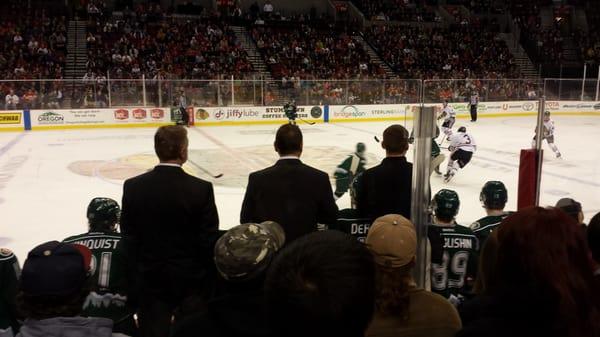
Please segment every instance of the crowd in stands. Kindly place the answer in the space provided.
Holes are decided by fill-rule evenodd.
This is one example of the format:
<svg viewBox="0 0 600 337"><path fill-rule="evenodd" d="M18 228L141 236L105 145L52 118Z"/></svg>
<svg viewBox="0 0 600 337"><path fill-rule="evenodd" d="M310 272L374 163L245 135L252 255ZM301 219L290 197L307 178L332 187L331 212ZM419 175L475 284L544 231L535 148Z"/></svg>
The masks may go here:
<svg viewBox="0 0 600 337"><path fill-rule="evenodd" d="M94 74L110 74L111 78L141 78L142 74L149 78L210 79L233 75L242 75L252 70L246 54L229 26L217 17L195 19L175 17L166 17L158 4L150 4L147 8L141 5L134 11L123 12L120 16L114 14L104 20L98 19L92 20L88 27L88 70Z"/></svg>
<svg viewBox="0 0 600 337"><path fill-rule="evenodd" d="M504 42L497 37L495 33L486 31L483 27L468 24L466 25L454 25L450 29L430 28L399 27L379 25L368 28L365 35L386 62L392 66L402 78L423 78L427 79L444 78L518 78L519 70L515 63L512 55Z"/></svg>
<svg viewBox="0 0 600 337"><path fill-rule="evenodd" d="M93 198L87 208L88 231L62 240L42 243L29 252L22 268L11 250L0 249L0 335L29 337L46 336L198 336L346 336L501 336L600 336L600 212L585 225L581 204L570 198L560 199L554 207L527 207L513 213L504 209L509 195L502 181L489 181L482 187L479 199L483 207L482 218L467 227L455 221L463 201L454 190L444 189L436 192L431 200L432 223L427 226L427 250L417 250L417 226L410 221L412 166L404 157L409 146L408 131L398 124L385 129L382 142L387 155L381 164L366 170L354 196L373 200L358 203L357 209L337 212L327 174L301 163L302 133L296 125L286 124L277 129L275 148L281 158L274 167L250 174L240 224L226 231L218 231L218 217L211 183L186 175L180 167L187 159L187 134L183 126L160 127L153 140L160 164L150 171L125 181L122 208L111 198ZM427 263L425 283L419 287L412 275L418 259ZM291 174L302 182L292 183L295 190L282 189L272 181ZM275 204L256 202L255 196L270 190ZM279 207L306 197L314 201L301 207ZM386 169L389 165L408 168L400 175ZM390 176L389 184L379 184L376 180ZM268 216L279 221L259 221ZM200 207L186 208L190 201ZM357 217L348 223L348 213ZM386 197L402 193L397 199Z"/></svg>
<svg viewBox="0 0 600 337"><path fill-rule="evenodd" d="M433 9L420 0L415 1L413 0L353 0L352 2L358 7L368 20L379 21L402 21L409 22L413 21L418 22L429 22L440 21L440 17L438 17Z"/></svg>
<svg viewBox="0 0 600 337"><path fill-rule="evenodd" d="M338 79L381 78L383 74L382 69L371 62L370 58L362 44L352 36L351 32L339 32L335 30L318 29L306 24L284 27L256 27L252 29L251 34L256 43L258 49L261 53L275 78L292 81L296 79Z"/></svg>
<svg viewBox="0 0 600 337"><path fill-rule="evenodd" d="M600 2L590 2L586 11L589 34L582 34L578 41L581 47L582 56L584 61L593 63L600 64Z"/></svg>

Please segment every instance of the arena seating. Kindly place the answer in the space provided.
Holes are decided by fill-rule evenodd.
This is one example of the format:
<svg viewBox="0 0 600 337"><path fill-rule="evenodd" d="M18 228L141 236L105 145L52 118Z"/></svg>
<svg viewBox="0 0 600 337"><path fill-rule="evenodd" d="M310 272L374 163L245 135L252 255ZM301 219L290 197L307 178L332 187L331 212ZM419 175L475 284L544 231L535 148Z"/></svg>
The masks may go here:
<svg viewBox="0 0 600 337"><path fill-rule="evenodd" d="M367 19L378 21L406 21L431 22L436 20L436 14L430 7L423 4L422 1L406 0L351 0L363 13Z"/></svg>

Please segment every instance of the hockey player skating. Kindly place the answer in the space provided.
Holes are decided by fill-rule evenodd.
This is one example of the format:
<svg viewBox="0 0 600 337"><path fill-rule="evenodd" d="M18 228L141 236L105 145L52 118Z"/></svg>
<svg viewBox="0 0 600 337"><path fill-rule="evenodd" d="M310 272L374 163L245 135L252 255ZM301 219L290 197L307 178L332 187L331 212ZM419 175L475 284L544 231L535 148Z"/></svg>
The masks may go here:
<svg viewBox="0 0 600 337"><path fill-rule="evenodd" d="M448 104L448 100L443 103L443 108L438 120L443 119L441 130L447 138L445 139L449 140L449 138L452 134L452 128L455 123L456 117L456 113L454 109Z"/></svg>
<svg viewBox="0 0 600 337"><path fill-rule="evenodd" d="M555 128L554 123L550 116L550 111L545 111L543 121L543 133L542 142L544 139L555 154L557 158L561 158L561 154L557 147L554 143L554 132ZM537 135L534 135L532 142L532 148L536 148L536 143Z"/></svg>
<svg viewBox="0 0 600 337"><path fill-rule="evenodd" d="M295 100L293 100L290 102L285 103L284 107L283 107L286 118L287 117L290 124L296 125L297 111L297 107L295 103Z"/></svg>
<svg viewBox="0 0 600 337"><path fill-rule="evenodd" d="M474 137L465 131L467 127L461 126L456 134L453 134L450 138L450 143L448 150L452 152L448 162L447 171L444 177L444 182L449 182L455 175L459 168L464 168L470 161L474 152L476 151L476 143Z"/></svg>
<svg viewBox="0 0 600 337"><path fill-rule="evenodd" d="M336 183L335 198L336 200L343 196L348 190L353 181L357 175L365 171L365 166L367 162L365 157L366 151L366 145L363 143L356 143L356 151L348 156L344 161L337 166L334 175Z"/></svg>
<svg viewBox="0 0 600 337"><path fill-rule="evenodd" d="M482 247L489 236L495 228L499 226L502 220L511 213L503 211L507 202L508 196L507 190L504 184L499 181L487 181L484 185L480 193L480 200L485 210L487 215L473 223L470 227L478 239L481 247Z"/></svg>
<svg viewBox="0 0 600 337"><path fill-rule="evenodd" d="M436 140L440 134L440 130L438 126L436 126L436 133L432 140L431 149L430 170L430 174L435 171L439 175L441 175L440 166L446 158L444 154L442 154L439 145ZM413 131L415 130L412 130L408 140L409 144L413 144L414 140Z"/></svg>

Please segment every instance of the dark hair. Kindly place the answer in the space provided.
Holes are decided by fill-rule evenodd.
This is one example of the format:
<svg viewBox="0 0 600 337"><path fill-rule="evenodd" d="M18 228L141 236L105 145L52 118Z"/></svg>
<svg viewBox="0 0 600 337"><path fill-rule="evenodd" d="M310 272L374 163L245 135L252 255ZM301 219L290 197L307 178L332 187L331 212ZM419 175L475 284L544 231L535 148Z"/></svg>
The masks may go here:
<svg viewBox="0 0 600 337"><path fill-rule="evenodd" d="M555 208L530 207L519 211L504 219L498 229L498 253L496 275L496 283L502 294L513 294L510 298L520 298L519 306L531 307L531 311L542 316L545 322L552 322L551 329L559 336L598 336L600 332L600 300L588 254L587 242L577 223L565 213Z"/></svg>
<svg viewBox="0 0 600 337"><path fill-rule="evenodd" d="M589 223L587 230L587 238L590 250L592 254L594 260L598 263L600 263L600 212L593 216Z"/></svg>
<svg viewBox="0 0 600 337"><path fill-rule="evenodd" d="M290 337L301 336L321 337L342 336L346 337L363 336L372 318L374 309L375 269L372 255L365 246L349 235L335 231L313 232L296 240L282 250L271 266L266 279L266 294L269 319L274 335Z"/></svg>
<svg viewBox="0 0 600 337"><path fill-rule="evenodd" d="M188 145L187 130L182 126L176 125L160 126L154 135L154 145L155 151L160 161L176 160L181 158L181 151Z"/></svg>
<svg viewBox="0 0 600 337"><path fill-rule="evenodd" d="M405 152L408 148L408 140L409 134L407 130L402 126L398 124L394 124L385 129L383 135L383 139L382 144L386 151L394 153L400 153Z"/></svg>
<svg viewBox="0 0 600 337"><path fill-rule="evenodd" d="M473 291L475 294L480 295L488 294L494 291L496 286L497 274L496 276L498 246L497 231L493 231L486 240L481 250L479 258L477 275L474 286Z"/></svg>
<svg viewBox="0 0 600 337"><path fill-rule="evenodd" d="M49 296L35 296L29 295L22 291L19 291L16 296L16 301L17 309L20 315L25 318L29 318L39 320L57 317L74 317L80 315L85 301L90 292L90 288L87 284L79 291L72 294L61 296L47 295Z"/></svg>
<svg viewBox="0 0 600 337"><path fill-rule="evenodd" d="M408 292L410 286L406 279L411 279L410 274L414 265L414 262L399 268L389 268L376 264L375 304L378 311L386 315L392 315L406 321L409 317L410 298Z"/></svg>
<svg viewBox="0 0 600 337"><path fill-rule="evenodd" d="M302 151L303 143L303 136L300 128L296 125L289 124L285 124L280 126L276 134L275 145L277 152L281 155L288 155L297 152Z"/></svg>

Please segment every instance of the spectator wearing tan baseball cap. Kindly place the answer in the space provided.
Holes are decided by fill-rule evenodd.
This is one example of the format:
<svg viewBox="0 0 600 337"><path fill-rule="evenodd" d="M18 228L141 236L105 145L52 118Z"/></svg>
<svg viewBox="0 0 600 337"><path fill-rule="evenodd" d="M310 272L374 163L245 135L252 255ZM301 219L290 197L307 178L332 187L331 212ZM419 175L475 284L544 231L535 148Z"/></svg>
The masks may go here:
<svg viewBox="0 0 600 337"><path fill-rule="evenodd" d="M390 337L394 336L427 337L448 337L452 336L461 329L461 321L456 309L443 297L417 287L411 273L415 263L417 244L417 239L414 225L407 219L400 215L394 214L390 214L377 218L369 230L365 243L373 255L376 263L376 313L365 336Z"/></svg>

